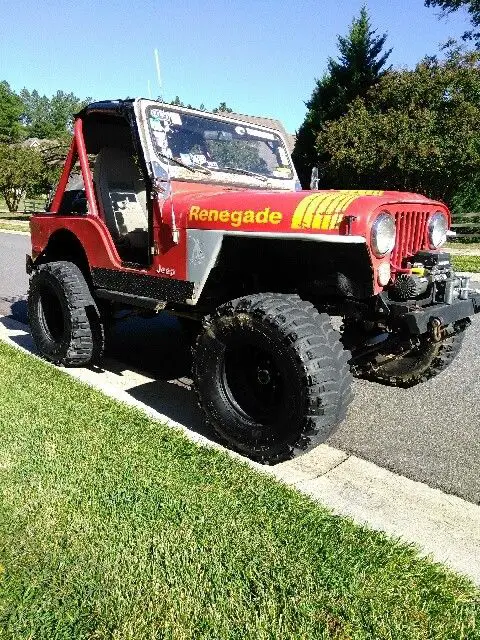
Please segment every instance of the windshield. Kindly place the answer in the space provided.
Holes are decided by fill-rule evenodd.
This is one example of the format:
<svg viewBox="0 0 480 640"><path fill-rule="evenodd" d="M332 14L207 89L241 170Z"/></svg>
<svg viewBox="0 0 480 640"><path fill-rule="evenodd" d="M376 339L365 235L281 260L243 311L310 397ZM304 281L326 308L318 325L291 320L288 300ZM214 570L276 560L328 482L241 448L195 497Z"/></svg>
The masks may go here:
<svg viewBox="0 0 480 640"><path fill-rule="evenodd" d="M288 155L280 137L273 132L260 129L248 123L240 124L197 115L181 113L167 109L150 106L147 110L147 120L154 151L160 161L171 158L176 166L180 165L190 178L196 173L214 175L223 172L249 176L261 182L271 178L287 180L294 178Z"/></svg>

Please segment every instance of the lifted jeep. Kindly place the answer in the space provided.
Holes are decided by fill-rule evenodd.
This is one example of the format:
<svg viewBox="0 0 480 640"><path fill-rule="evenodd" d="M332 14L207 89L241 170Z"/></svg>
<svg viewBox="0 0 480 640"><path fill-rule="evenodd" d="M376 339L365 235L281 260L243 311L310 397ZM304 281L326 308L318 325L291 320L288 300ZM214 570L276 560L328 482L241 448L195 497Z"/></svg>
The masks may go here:
<svg viewBox="0 0 480 640"><path fill-rule="evenodd" d="M139 99L91 103L76 117L72 144L55 194L47 212L34 214L31 220L32 255L26 257L30 281L28 306L32 335L43 358L67 366L86 366L102 357L105 326L120 309L157 313L166 310L197 328L193 349L193 380L206 420L231 447L263 463L275 463L322 442L345 416L351 397L352 374L390 385L410 386L431 378L448 365L459 350L463 334L473 314L480 311L480 293L469 289L469 279L455 276L448 255L439 250L447 237L451 214L443 204L415 194L385 191L301 191L284 139L276 131L239 120ZM342 333L332 329L331 315L343 317Z"/></svg>

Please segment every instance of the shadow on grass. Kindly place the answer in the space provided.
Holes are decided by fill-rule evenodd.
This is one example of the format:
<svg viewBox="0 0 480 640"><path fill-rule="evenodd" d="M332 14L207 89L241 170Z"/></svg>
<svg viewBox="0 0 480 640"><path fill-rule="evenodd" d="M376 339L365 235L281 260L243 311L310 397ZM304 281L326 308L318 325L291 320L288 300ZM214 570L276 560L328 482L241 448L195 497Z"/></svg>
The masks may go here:
<svg viewBox="0 0 480 640"><path fill-rule="evenodd" d="M133 318L116 325L108 335L106 343L106 357L101 365L104 369L120 375L126 368L155 379L125 390L132 397L171 419L184 425L189 429L212 440L218 441L212 430L206 426L192 387L191 372L191 338L183 331L175 318L165 313L153 319Z"/></svg>
<svg viewBox="0 0 480 640"><path fill-rule="evenodd" d="M24 214L15 213L11 214L3 212L0 212L0 221L10 222L11 221L19 221L28 222L30 218L30 213Z"/></svg>
<svg viewBox="0 0 480 640"><path fill-rule="evenodd" d="M105 355L99 365L91 368L91 372L99 376L106 372L122 377L127 371L140 374L153 380L123 389L131 397L170 419L215 442L219 442L214 432L206 425L198 405L190 377L191 368L190 341L174 318L164 314L156 318L148 320L137 318L126 320L115 326L107 335ZM9 330L10 338L14 343L32 353L36 352L35 346L29 332L28 326L17 324L26 320L26 302L23 300L12 303L12 317L0 317L0 322Z"/></svg>

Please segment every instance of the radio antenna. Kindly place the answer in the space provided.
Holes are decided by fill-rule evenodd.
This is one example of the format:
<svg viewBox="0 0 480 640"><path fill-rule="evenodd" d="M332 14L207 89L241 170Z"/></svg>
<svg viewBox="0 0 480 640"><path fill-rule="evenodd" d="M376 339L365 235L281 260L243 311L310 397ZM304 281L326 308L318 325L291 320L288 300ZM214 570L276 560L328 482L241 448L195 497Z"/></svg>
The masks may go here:
<svg viewBox="0 0 480 640"><path fill-rule="evenodd" d="M160 64L158 50L156 47L154 50L154 54L156 69L158 83L160 91L160 93L159 97L161 101L163 101L162 94L162 85L160 69Z"/></svg>

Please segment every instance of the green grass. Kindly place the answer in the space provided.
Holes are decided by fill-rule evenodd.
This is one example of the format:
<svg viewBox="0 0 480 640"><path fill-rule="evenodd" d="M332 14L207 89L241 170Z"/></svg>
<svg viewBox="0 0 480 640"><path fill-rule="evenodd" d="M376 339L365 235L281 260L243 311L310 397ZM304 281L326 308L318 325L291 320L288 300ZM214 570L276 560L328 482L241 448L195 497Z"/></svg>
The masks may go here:
<svg viewBox="0 0 480 640"><path fill-rule="evenodd" d="M25 214L23 213L26 206L29 207L32 205L41 212L45 208L46 197L41 197L22 199L18 207L18 212L14 213L10 213L3 197L0 196L0 217L9 216L25 215L29 216L31 214Z"/></svg>
<svg viewBox="0 0 480 640"><path fill-rule="evenodd" d="M30 218L31 213L24 213L21 211L9 211L0 209L0 220L25 220L27 223Z"/></svg>
<svg viewBox="0 0 480 640"><path fill-rule="evenodd" d="M4 212L0 212L0 220L13 221L21 221L28 222L29 218L30 218L30 214L16 213Z"/></svg>
<svg viewBox="0 0 480 640"><path fill-rule="evenodd" d="M28 234L29 230L29 226L28 222L23 223L19 222L5 222L0 219L0 230L13 231L22 231Z"/></svg>
<svg viewBox="0 0 480 640"><path fill-rule="evenodd" d="M445 250L448 251L451 249L462 250L460 249L475 250L480 250L480 242L463 242L459 240L455 242L448 242L445 246Z"/></svg>
<svg viewBox="0 0 480 640"><path fill-rule="evenodd" d="M15 231L29 231L29 224L30 214L15 213L5 212L0 211L0 230Z"/></svg>
<svg viewBox="0 0 480 640"><path fill-rule="evenodd" d="M469 582L428 561L419 559L415 550L335 516L303 496L219 452L194 445L180 434L68 377L64 373L0 342L0 617L1 640L153 639L316 639L455 639L480 637L480 594Z"/></svg>
<svg viewBox="0 0 480 640"><path fill-rule="evenodd" d="M456 271L476 272L480 272L480 256L455 256L451 255L452 263Z"/></svg>

